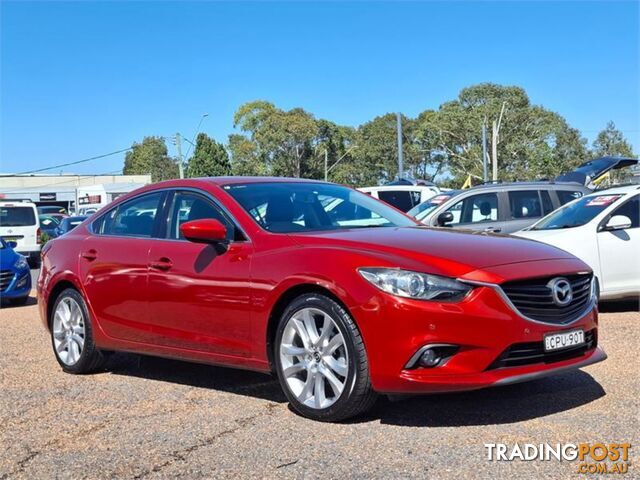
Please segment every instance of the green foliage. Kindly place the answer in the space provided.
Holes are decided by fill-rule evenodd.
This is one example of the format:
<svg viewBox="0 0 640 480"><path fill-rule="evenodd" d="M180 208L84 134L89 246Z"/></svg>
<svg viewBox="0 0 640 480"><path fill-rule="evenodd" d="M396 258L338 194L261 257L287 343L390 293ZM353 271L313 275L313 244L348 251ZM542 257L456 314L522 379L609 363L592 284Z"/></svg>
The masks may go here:
<svg viewBox="0 0 640 480"><path fill-rule="evenodd" d="M626 140L621 132L617 129L612 121L609 121L604 129L598 134L596 139L593 143L592 157L609 156L635 157L634 153L631 146Z"/></svg>
<svg viewBox="0 0 640 480"><path fill-rule="evenodd" d="M186 175L188 177L198 177L223 176L231 174L231 166L228 154L223 145L217 142L204 133L200 133L197 137L195 150L193 156L189 159Z"/></svg>
<svg viewBox="0 0 640 480"><path fill-rule="evenodd" d="M165 142L162 137L148 136L143 139L142 143L134 143L131 150L126 153L123 171L124 175L151 174L152 180L154 182L170 179L174 179L179 177L179 169L175 160L169 156Z"/></svg>

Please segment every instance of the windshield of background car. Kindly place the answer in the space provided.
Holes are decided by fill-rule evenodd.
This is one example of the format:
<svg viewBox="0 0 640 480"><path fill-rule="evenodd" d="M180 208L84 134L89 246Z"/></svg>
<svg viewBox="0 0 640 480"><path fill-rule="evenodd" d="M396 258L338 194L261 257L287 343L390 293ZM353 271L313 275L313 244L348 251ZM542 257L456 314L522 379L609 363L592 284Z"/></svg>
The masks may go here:
<svg viewBox="0 0 640 480"><path fill-rule="evenodd" d="M577 227L584 225L592 220L599 214L615 202L625 195L620 194L607 194L603 195L592 195L584 197L559 209L533 226L530 230L550 230Z"/></svg>
<svg viewBox="0 0 640 480"><path fill-rule="evenodd" d="M418 220L422 220L431 212L437 207L448 200L458 192L452 192L447 194L441 194L437 195L426 201L416 206L407 212L408 215L414 217Z"/></svg>
<svg viewBox="0 0 640 480"><path fill-rule="evenodd" d="M416 226L415 222L393 209L367 195L348 188L337 185L317 183L259 183L228 185L224 188L250 215L265 230L276 233L287 233L321 231L355 228Z"/></svg>
<svg viewBox="0 0 640 480"><path fill-rule="evenodd" d="M36 225L36 219L34 210L32 207L12 206L0 206L0 226L5 227L19 227Z"/></svg>

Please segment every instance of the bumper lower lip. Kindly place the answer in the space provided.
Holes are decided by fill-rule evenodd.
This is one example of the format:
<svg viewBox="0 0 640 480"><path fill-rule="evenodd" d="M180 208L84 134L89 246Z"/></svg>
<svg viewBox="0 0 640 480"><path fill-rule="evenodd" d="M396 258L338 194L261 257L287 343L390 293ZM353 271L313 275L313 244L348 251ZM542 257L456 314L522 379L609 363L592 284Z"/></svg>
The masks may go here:
<svg viewBox="0 0 640 480"><path fill-rule="evenodd" d="M591 356L576 363L546 370L516 375L500 379L493 383L493 386L509 385L537 379L575 369L581 368L603 361L607 359L607 355L601 348L597 348Z"/></svg>

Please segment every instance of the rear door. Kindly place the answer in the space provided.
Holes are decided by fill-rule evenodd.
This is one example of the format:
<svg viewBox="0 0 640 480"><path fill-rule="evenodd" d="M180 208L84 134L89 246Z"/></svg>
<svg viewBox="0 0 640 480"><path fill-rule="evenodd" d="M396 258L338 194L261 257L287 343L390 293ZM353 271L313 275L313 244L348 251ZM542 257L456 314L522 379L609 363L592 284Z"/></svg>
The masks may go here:
<svg viewBox="0 0 640 480"><path fill-rule="evenodd" d="M79 271L91 307L106 334L114 338L138 342L154 343L157 335L151 327L148 298L148 255L157 235L161 214L166 196L166 192L152 192L135 197L108 211L92 223L93 234L87 237L83 242L79 260Z"/></svg>
<svg viewBox="0 0 640 480"><path fill-rule="evenodd" d="M616 208L600 222L600 228L612 217L616 215L623 215L631 219L631 227L623 230L611 231L598 230L597 236L600 259L601 277L601 292L613 293L628 291L636 292L640 291L640 208L639 196L635 195L634 197L626 201Z"/></svg>

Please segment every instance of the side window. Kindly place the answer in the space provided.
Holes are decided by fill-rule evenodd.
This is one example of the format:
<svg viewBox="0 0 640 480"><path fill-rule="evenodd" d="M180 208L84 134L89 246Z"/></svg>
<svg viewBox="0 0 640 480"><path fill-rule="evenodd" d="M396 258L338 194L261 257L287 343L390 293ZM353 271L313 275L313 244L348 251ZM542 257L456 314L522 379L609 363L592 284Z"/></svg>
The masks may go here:
<svg viewBox="0 0 640 480"><path fill-rule="evenodd" d="M449 223L453 225L457 224L476 223L488 221L498 221L498 198L496 193L484 193L465 198L448 209L447 211L453 213L453 222Z"/></svg>
<svg viewBox="0 0 640 480"><path fill-rule="evenodd" d="M387 203L404 212L406 212L419 203L421 194L420 191L390 190L378 191L378 198Z"/></svg>
<svg viewBox="0 0 640 480"><path fill-rule="evenodd" d="M115 209L108 212L94 224L94 231L106 235L145 237L152 237L156 215L160 207L160 203L162 196L162 192L157 192L132 199L122 204Z"/></svg>
<svg viewBox="0 0 640 480"><path fill-rule="evenodd" d="M220 221L227 229L227 239L232 240L235 238L235 230L234 226L214 203L205 196L190 192L176 192L174 196L173 206L171 212L171 220L169 225L168 238L173 239L182 239L184 238L180 231L180 226L185 222L203 219L214 219Z"/></svg>
<svg viewBox="0 0 640 480"><path fill-rule="evenodd" d="M536 218L542 216L542 209L539 195L537 190L530 191L513 191L508 193L511 215L511 219Z"/></svg>
<svg viewBox="0 0 640 480"><path fill-rule="evenodd" d="M567 203L583 196L582 192L578 191L560 190L555 190L558 197L561 206Z"/></svg>
<svg viewBox="0 0 640 480"><path fill-rule="evenodd" d="M550 213L555 210L553 206L551 198L549 192L546 190L541 190L540 193L542 201L543 213L543 215L546 215Z"/></svg>
<svg viewBox="0 0 640 480"><path fill-rule="evenodd" d="M638 228L640 225L640 203L639 199L640 197L636 195L634 198L628 201L613 211L610 216L623 215L631 219L631 228Z"/></svg>

